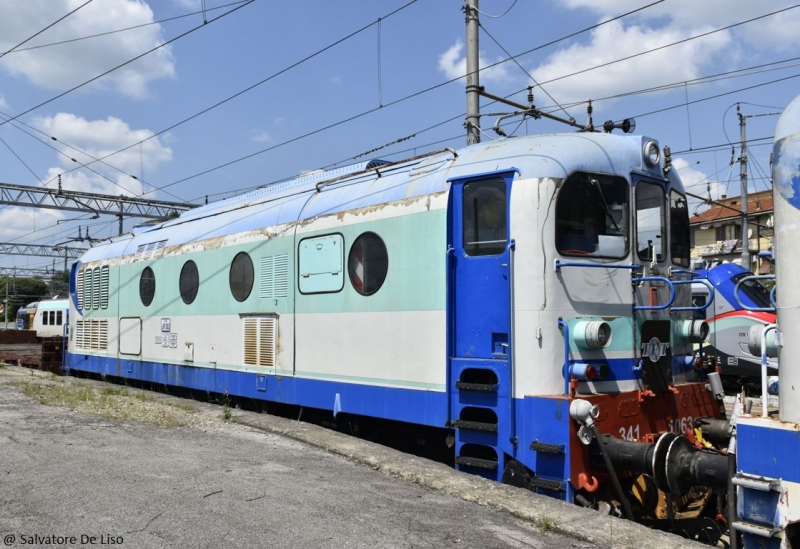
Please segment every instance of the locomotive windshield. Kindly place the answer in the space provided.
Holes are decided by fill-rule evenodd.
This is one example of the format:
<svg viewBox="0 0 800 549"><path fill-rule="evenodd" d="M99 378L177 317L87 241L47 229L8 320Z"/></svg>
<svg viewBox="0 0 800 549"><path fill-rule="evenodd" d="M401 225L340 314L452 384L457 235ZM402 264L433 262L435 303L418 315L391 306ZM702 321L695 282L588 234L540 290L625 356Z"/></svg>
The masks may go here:
<svg viewBox="0 0 800 549"><path fill-rule="evenodd" d="M665 233L665 193L661 186L653 183L641 181L636 185L636 208L637 242L638 257L645 261L664 261L662 243Z"/></svg>
<svg viewBox="0 0 800 549"><path fill-rule="evenodd" d="M770 297L770 290L759 280L752 279L741 283L739 291L752 301L757 308L769 308L773 306ZM749 272L743 272L732 276L731 281L735 284L749 276L754 276Z"/></svg>
<svg viewBox="0 0 800 549"><path fill-rule="evenodd" d="M564 255L590 255L604 257L622 258L628 254L628 237L627 224L629 208L629 185L624 178L605 175L578 172L571 175L563 184L558 197L556 207L556 244L558 252Z"/></svg>

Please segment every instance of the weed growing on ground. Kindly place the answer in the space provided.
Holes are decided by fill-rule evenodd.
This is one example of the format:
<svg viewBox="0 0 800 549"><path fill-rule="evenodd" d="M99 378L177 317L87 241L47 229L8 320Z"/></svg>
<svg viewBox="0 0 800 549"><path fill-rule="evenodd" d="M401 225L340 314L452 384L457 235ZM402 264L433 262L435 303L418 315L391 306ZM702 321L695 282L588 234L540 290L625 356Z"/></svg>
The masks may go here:
<svg viewBox="0 0 800 549"><path fill-rule="evenodd" d="M19 388L22 393L44 405L65 407L107 418L144 421L164 427L178 427L186 425L177 411L171 411L171 407L163 407L152 402L152 397L135 395L131 397L126 389L114 387L96 388L88 384L78 382L66 384L54 384L45 382L25 381L13 381L8 384Z"/></svg>
<svg viewBox="0 0 800 549"><path fill-rule="evenodd" d="M544 533L549 532L555 529L555 523L554 519L547 515L543 515L537 522L537 525L540 531Z"/></svg>
<svg viewBox="0 0 800 549"><path fill-rule="evenodd" d="M226 390L223 396L222 402L223 418L226 422L232 419L232 410L230 404L230 399L228 394Z"/></svg>

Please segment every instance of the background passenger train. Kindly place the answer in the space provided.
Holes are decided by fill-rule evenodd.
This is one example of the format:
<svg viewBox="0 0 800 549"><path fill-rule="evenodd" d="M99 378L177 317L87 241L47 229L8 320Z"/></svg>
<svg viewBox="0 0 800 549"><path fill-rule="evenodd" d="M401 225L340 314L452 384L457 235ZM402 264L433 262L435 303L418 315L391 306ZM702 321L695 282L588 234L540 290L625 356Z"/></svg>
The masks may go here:
<svg viewBox="0 0 800 549"><path fill-rule="evenodd" d="M693 344L704 338L708 326L692 318L688 215L682 184L656 140L588 132L520 137L428 154L395 163L373 161L303 177L190 211L173 220L142 227L93 247L73 266L70 282L70 342L65 368L325 410L337 414L400 421L411 429L436 428L443 444L450 435L456 468L570 501L619 506L628 517L666 518L657 494L672 493L681 510L688 500L716 503L709 490L688 493L690 486L724 486L727 461L710 451L700 452L682 435L699 416L720 416L720 408L693 360ZM628 461L629 444L642 459Z"/></svg>
<svg viewBox="0 0 800 549"><path fill-rule="evenodd" d="M755 275L742 267L732 263L724 263L707 270L695 271L698 276L709 281L715 290L713 298L705 285L698 283L692 283L693 302L698 306L713 301L708 308L696 311L695 318L706 320L709 327L709 338L704 347L704 355L718 358L722 376L738 383L759 379L761 358L751 354L748 348L748 334L752 326L764 326L775 323L776 317L770 298L770 290L759 280L746 280L740 284L738 293L739 303L734 296L734 289L741 280ZM769 375L777 375L777 362L773 359L769 359ZM746 309L760 309L755 311Z"/></svg>
<svg viewBox="0 0 800 549"><path fill-rule="evenodd" d="M16 321L18 330L33 330L33 321L37 306L39 302L33 302L21 308L17 312Z"/></svg>
<svg viewBox="0 0 800 549"><path fill-rule="evenodd" d="M68 322L69 300L65 298L57 299L46 300L39 302L34 318L33 328L36 332L38 337L55 337L64 335L64 327Z"/></svg>

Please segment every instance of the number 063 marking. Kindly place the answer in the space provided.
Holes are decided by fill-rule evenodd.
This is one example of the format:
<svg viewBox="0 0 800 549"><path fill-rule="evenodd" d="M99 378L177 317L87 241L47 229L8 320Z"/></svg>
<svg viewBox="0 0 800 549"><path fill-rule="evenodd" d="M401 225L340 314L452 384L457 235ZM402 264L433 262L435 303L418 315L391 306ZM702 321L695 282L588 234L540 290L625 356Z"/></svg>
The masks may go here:
<svg viewBox="0 0 800 549"><path fill-rule="evenodd" d="M686 416L670 421L669 426L670 431L679 434L683 434L692 429L693 429L693 416ZM628 440L640 440L641 436L639 424L634 426L620 427L618 432L621 439Z"/></svg>
<svg viewBox="0 0 800 549"><path fill-rule="evenodd" d="M686 416L672 421L670 426L670 430L675 433L682 434L688 431L693 429L693 420L692 416Z"/></svg>

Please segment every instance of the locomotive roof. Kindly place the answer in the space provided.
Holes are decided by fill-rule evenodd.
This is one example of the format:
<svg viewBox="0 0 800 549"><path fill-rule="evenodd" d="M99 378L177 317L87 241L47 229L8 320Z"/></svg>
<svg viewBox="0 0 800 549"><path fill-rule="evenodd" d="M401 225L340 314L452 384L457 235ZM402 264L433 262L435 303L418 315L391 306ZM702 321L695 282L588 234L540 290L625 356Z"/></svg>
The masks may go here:
<svg viewBox="0 0 800 549"><path fill-rule="evenodd" d="M660 176L660 169L647 168L642 159L642 145L649 139L644 137L594 133L536 135L504 139L474 145L457 151L448 149L393 163L375 159L332 170L316 172L266 186L245 194L191 210L174 219L136 227L132 232L94 246L81 259L81 263L146 251L151 247L172 246L296 222L312 218L446 191L452 178L513 168L518 169L522 178L533 177L562 178L577 170L628 175L632 170ZM681 183L672 170L669 175L675 185Z"/></svg>

